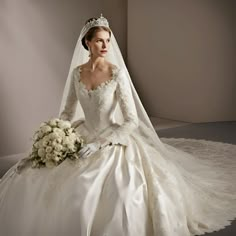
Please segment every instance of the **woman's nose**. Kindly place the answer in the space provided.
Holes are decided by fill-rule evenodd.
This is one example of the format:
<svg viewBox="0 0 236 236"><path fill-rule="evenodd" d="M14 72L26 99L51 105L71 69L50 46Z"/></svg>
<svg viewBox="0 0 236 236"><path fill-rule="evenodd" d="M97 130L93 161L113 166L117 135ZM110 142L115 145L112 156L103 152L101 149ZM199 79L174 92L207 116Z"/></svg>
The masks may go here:
<svg viewBox="0 0 236 236"><path fill-rule="evenodd" d="M105 48L107 47L106 43L104 41L102 47Z"/></svg>

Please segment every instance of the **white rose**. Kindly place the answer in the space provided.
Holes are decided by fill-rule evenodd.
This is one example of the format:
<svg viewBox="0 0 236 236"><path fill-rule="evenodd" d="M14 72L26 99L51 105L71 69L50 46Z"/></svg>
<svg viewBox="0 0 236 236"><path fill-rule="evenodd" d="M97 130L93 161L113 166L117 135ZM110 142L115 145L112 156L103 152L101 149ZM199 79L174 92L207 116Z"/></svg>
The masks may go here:
<svg viewBox="0 0 236 236"><path fill-rule="evenodd" d="M32 145L36 148L41 148L39 146L39 142L36 142Z"/></svg>
<svg viewBox="0 0 236 236"><path fill-rule="evenodd" d="M54 155L53 158L54 161L59 162L60 161L60 157L58 155Z"/></svg>
<svg viewBox="0 0 236 236"><path fill-rule="evenodd" d="M53 119L52 119L48 122L50 126L57 126L57 125L60 120L61 119L55 118Z"/></svg>
<svg viewBox="0 0 236 236"><path fill-rule="evenodd" d="M38 148L42 148L43 146L43 140L42 139L38 141Z"/></svg>
<svg viewBox="0 0 236 236"><path fill-rule="evenodd" d="M45 127L44 125L41 129L41 132L45 134L51 132L52 130L52 128L50 126L46 125Z"/></svg>
<svg viewBox="0 0 236 236"><path fill-rule="evenodd" d="M46 163L46 167L49 168L53 168L55 165L53 161L47 161Z"/></svg>
<svg viewBox="0 0 236 236"><path fill-rule="evenodd" d="M51 153L53 149L52 147L48 146L46 149L46 153Z"/></svg>
<svg viewBox="0 0 236 236"><path fill-rule="evenodd" d="M73 142L77 139L77 135L75 133L71 133L73 134L69 134L71 135L69 136L70 140L73 140Z"/></svg>
<svg viewBox="0 0 236 236"><path fill-rule="evenodd" d="M63 144L65 145L69 145L71 143L69 137L67 136L63 138Z"/></svg>
<svg viewBox="0 0 236 236"><path fill-rule="evenodd" d="M71 127L71 123L68 121L64 121L62 120L58 122L58 127L62 129L69 129Z"/></svg>
<svg viewBox="0 0 236 236"><path fill-rule="evenodd" d="M54 147L58 145L58 144L56 140L53 140L51 144L53 148L56 148Z"/></svg>
<svg viewBox="0 0 236 236"><path fill-rule="evenodd" d="M57 136L64 137L65 135L64 131L58 128L53 128L53 132L57 134L59 135Z"/></svg>
<svg viewBox="0 0 236 236"><path fill-rule="evenodd" d="M55 132L51 133L48 135L49 139L53 140L61 138L59 137L61 136L57 133L53 133Z"/></svg>
<svg viewBox="0 0 236 236"><path fill-rule="evenodd" d="M56 156L61 157L62 155L62 153L55 150L53 152L53 156Z"/></svg>
<svg viewBox="0 0 236 236"><path fill-rule="evenodd" d="M56 140L57 143L62 143L62 138L60 137L59 136Z"/></svg>
<svg viewBox="0 0 236 236"><path fill-rule="evenodd" d="M59 144L58 144L56 145L55 145L54 149L59 152L62 150L63 146Z"/></svg>
<svg viewBox="0 0 236 236"><path fill-rule="evenodd" d="M47 160L51 160L53 156L53 154L51 153L46 153L45 157L46 157Z"/></svg>
<svg viewBox="0 0 236 236"><path fill-rule="evenodd" d="M48 125L44 122L43 121L40 125L40 128L46 125Z"/></svg>
<svg viewBox="0 0 236 236"><path fill-rule="evenodd" d="M58 162L59 161L63 159L61 158L62 156L60 152L54 151L53 153L53 157L52 157L54 161Z"/></svg>
<svg viewBox="0 0 236 236"><path fill-rule="evenodd" d="M62 148L60 152L63 152L67 150L67 146L66 145L62 145L61 144Z"/></svg>
<svg viewBox="0 0 236 236"><path fill-rule="evenodd" d="M42 145L43 147L47 147L48 146L50 142L48 141L50 141L48 136L44 136L42 140Z"/></svg>
<svg viewBox="0 0 236 236"><path fill-rule="evenodd" d="M38 137L39 130L38 130L36 131L35 131L33 135L33 139L36 140Z"/></svg>
<svg viewBox="0 0 236 236"><path fill-rule="evenodd" d="M74 152L76 149L74 145L73 144L69 144L68 147L68 149Z"/></svg>
<svg viewBox="0 0 236 236"><path fill-rule="evenodd" d="M46 157L45 156L45 149L41 148L39 148L38 151L38 156L42 158Z"/></svg>
<svg viewBox="0 0 236 236"><path fill-rule="evenodd" d="M44 134L43 131L42 133L40 129L37 134L38 138L43 138Z"/></svg>
<svg viewBox="0 0 236 236"><path fill-rule="evenodd" d="M73 145L74 147L75 143L74 139L69 138L70 142L68 145L71 146Z"/></svg>

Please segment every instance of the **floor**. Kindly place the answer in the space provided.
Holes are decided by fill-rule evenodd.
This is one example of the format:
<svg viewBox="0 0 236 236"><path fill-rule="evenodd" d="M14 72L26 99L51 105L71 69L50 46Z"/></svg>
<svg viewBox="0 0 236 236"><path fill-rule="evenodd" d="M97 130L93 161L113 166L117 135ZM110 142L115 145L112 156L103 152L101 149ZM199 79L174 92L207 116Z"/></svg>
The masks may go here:
<svg viewBox="0 0 236 236"><path fill-rule="evenodd" d="M158 130L170 129L168 128L182 127L186 125L191 124L189 123L180 121L172 120L171 120L164 118L150 117L150 119L155 129L155 130L159 131Z"/></svg>
<svg viewBox="0 0 236 236"><path fill-rule="evenodd" d="M180 124L180 122L178 126L172 127L167 127L163 129L162 128L158 129L158 124L156 124L155 128L159 137L163 137L168 138L168 137L183 138L188 138L203 139L216 141L225 142L229 143L236 144L236 121L231 122L217 122L211 123L189 124ZM236 220L234 220L231 225L226 227L226 228L216 232L203 235L210 236L236 236ZM160 119L160 124L162 123ZM236 159L236 154L235 157Z"/></svg>
<svg viewBox="0 0 236 236"><path fill-rule="evenodd" d="M159 137L163 137L168 138L168 137L183 138L188 138L203 139L224 142L236 144L236 121L228 122L222 122L204 123L194 124L176 121L174 121L158 118L150 118L156 130ZM23 154L19 154L17 155L13 155L6 157L0 157L0 177L19 159L23 157ZM207 236L236 236L236 220L234 220L231 225L222 230L208 234L204 234Z"/></svg>
<svg viewBox="0 0 236 236"><path fill-rule="evenodd" d="M236 144L236 121L231 121L233 122L219 122L203 123L191 124L189 123L181 125L181 124L177 127L168 127L164 129L160 128L159 130L158 128L158 124L156 125L156 129L157 133L160 137L164 137L168 138L172 137L177 138L187 138L204 139L209 140L229 143Z"/></svg>

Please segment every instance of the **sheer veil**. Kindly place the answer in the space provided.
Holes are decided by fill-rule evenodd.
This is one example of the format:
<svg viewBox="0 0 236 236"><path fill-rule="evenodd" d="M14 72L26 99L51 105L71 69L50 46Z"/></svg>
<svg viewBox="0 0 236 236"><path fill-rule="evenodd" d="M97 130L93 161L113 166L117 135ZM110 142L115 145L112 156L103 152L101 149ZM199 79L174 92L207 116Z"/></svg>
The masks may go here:
<svg viewBox="0 0 236 236"><path fill-rule="evenodd" d="M138 127L131 134L136 141L134 145L137 145L144 155L142 162L150 167L146 174L150 188L154 193L159 187L159 174L166 173L167 179L172 179L175 184L169 186L184 195L189 197L185 199L185 205L197 213L188 218L189 224L193 231L197 233L210 232L223 228L236 216L236 187L235 183L236 175L236 160L234 159L236 152L236 145L204 140L188 139L162 139L160 140L141 102L125 64L113 32L111 35L110 47L106 59L124 71L126 75L125 78L129 83L132 93L132 98L135 104L139 123ZM62 99L59 116L64 108L70 85L73 69L87 61L90 53L84 49L81 40L88 29L84 26L81 32L76 45ZM84 113L79 100L78 101L76 113L72 121L84 120ZM113 122L122 123L123 117L119 102L113 118ZM133 157L133 145L126 146L127 156ZM156 212L154 208L159 206L154 206L150 208L154 215L153 219L157 219L156 225L158 225L160 217L155 217ZM207 228L200 228L197 222L208 222ZM208 212L201 213L198 209L207 208ZM155 192L152 196L158 196L159 192ZM152 199L149 203L156 202Z"/></svg>
<svg viewBox="0 0 236 236"><path fill-rule="evenodd" d="M177 164L181 163L181 168L184 167L187 171L191 165L196 165L197 162L201 162L204 158L204 163L198 163L200 164L199 168L205 168L202 166L213 166L217 158L218 165L223 167L228 164L227 171L230 169L235 169L235 160L232 159L236 152L236 145L222 143L204 140L188 139L165 139L160 140L148 116L136 91L129 73L114 35L112 31L111 35L110 46L106 59L120 68L123 69L126 75L125 78L129 83L132 93L132 98L135 104L140 126L133 131L132 135L137 139L143 141L153 147L153 152L152 159L156 159L155 157L160 154L167 160L171 160ZM83 46L81 40L91 26L88 27L84 26L81 31L75 48L68 75L61 103L59 115L60 115L65 105L66 99L68 95L70 82L71 82L73 69L82 64L88 61L89 53ZM72 121L84 120L84 113L79 100L78 101L76 112ZM118 105L113 118L113 122L122 123L123 117L119 104ZM175 148L174 146L183 148L181 149L195 153L196 155L192 155L186 152L181 151L179 148ZM209 177L211 169L206 172ZM214 174L214 169L211 174ZM233 176L229 176L230 179ZM197 156L200 158L195 158Z"/></svg>

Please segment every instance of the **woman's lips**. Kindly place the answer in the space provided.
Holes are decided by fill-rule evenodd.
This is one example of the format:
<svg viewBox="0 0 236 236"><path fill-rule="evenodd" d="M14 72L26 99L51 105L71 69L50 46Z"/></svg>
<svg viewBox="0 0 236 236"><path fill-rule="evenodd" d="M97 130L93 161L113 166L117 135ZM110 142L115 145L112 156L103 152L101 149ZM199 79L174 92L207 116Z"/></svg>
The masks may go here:
<svg viewBox="0 0 236 236"><path fill-rule="evenodd" d="M106 50L102 50L101 53L106 53L107 51Z"/></svg>

